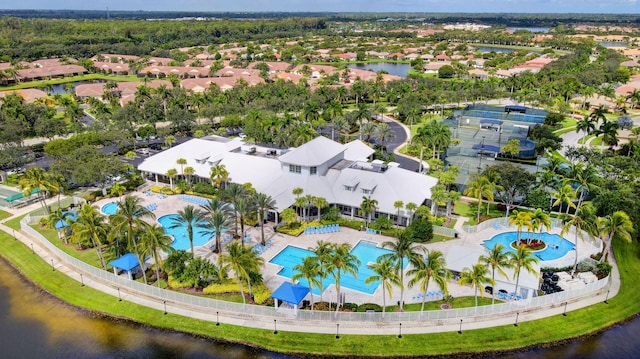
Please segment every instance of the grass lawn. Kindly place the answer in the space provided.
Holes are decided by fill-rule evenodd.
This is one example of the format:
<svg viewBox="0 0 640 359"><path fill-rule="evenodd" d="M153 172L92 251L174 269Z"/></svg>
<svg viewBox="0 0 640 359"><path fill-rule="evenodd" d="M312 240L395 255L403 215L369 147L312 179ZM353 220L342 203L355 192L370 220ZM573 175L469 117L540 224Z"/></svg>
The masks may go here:
<svg viewBox="0 0 640 359"><path fill-rule="evenodd" d="M100 268L100 262L98 258L97 252L94 248L90 249L80 250L73 244L64 244L62 240L58 238L58 234L56 230L52 229L41 228L37 225L30 226L43 235L50 242L60 249L64 252L75 258L79 259L92 266Z"/></svg>
<svg viewBox="0 0 640 359"><path fill-rule="evenodd" d="M12 215L11 213L1 210L0 211L0 220L4 220L3 219L11 217Z"/></svg>
<svg viewBox="0 0 640 359"><path fill-rule="evenodd" d="M21 226L20 225L20 221L27 215L22 215L17 217L16 217L5 222L4 224L9 227L15 230L20 230Z"/></svg>
<svg viewBox="0 0 640 359"><path fill-rule="evenodd" d="M449 303L452 308L460 308L475 307L475 297L461 297L459 298L455 298ZM434 310L441 310L440 306L446 302L439 300L437 301L426 301L424 309L425 311ZM422 303L420 302L407 304L407 297L405 300L404 311L420 311ZM491 297L487 294L482 298L479 293L478 298L478 306L491 305ZM393 312L399 310L399 305L386 306L386 312ZM501 303L501 301L496 301L496 303ZM428 288L431 290L436 288Z"/></svg>
<svg viewBox="0 0 640 359"><path fill-rule="evenodd" d="M13 90L29 88L41 88L48 84L51 85L62 84L80 81L97 80L129 82L143 81L135 75L125 76L113 76L102 74L85 74L87 75L82 75L42 81L25 82L10 86L0 87L3 90Z"/></svg>

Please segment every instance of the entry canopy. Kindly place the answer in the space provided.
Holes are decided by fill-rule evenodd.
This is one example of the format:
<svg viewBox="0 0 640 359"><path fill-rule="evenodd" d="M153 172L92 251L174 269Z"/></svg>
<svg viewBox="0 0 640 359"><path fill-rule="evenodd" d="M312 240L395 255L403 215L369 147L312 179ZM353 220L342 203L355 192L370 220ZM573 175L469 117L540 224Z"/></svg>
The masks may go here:
<svg viewBox="0 0 640 359"><path fill-rule="evenodd" d="M126 271L130 271L136 267L140 264L137 256L132 253L128 253L108 263L110 266Z"/></svg>
<svg viewBox="0 0 640 359"><path fill-rule="evenodd" d="M311 290L307 287L288 282L284 282L279 288L274 291L271 297L278 300L295 305L298 305L307 295Z"/></svg>

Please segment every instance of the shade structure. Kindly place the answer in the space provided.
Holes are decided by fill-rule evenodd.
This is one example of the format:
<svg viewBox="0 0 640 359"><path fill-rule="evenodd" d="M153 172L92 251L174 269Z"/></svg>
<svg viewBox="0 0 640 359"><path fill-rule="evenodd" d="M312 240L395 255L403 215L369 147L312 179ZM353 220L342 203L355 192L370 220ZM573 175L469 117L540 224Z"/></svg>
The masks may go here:
<svg viewBox="0 0 640 359"><path fill-rule="evenodd" d="M300 285L289 283L291 282L284 282L279 288L275 290L271 296L273 298L296 306L298 306L311 290L308 287Z"/></svg>
<svg viewBox="0 0 640 359"><path fill-rule="evenodd" d="M68 211L70 212L66 212L66 214L67 218L71 221L76 221L78 215L76 211ZM58 230L66 227L69 225L66 221L62 220L58 220L55 225L55 229Z"/></svg>
<svg viewBox="0 0 640 359"><path fill-rule="evenodd" d="M132 253L127 253L119 258L109 262L109 265L115 268L122 269L120 270L130 271L140 264L137 256Z"/></svg>

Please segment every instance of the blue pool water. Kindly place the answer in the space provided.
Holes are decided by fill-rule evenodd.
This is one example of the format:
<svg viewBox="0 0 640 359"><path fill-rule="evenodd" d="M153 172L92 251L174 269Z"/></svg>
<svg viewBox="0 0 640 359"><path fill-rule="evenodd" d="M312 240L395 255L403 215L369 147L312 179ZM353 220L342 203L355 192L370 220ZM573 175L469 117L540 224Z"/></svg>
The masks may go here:
<svg viewBox="0 0 640 359"><path fill-rule="evenodd" d="M342 274L340 283L342 288L347 288L369 294L373 294L378 287L380 283L376 281L369 284L365 284L365 279L374 274L367 266L368 263L375 262L379 256L390 253L391 251L383 248L377 247L375 243L364 241L360 241L350 252L360 259L361 263L356 277L349 274ZM287 278L291 279L296 272L293 267L303 262L304 258L314 255L312 251L292 246L289 245L269 261L269 262L283 267L278 274ZM330 285L335 283L332 276L329 276L322 280L324 290ZM300 279L300 285L308 286L308 282L304 279ZM317 288L312 288L313 294L320 295L320 290ZM407 263L404 266L406 269Z"/></svg>
<svg viewBox="0 0 640 359"><path fill-rule="evenodd" d="M539 233L522 233L522 240L526 240L530 236L534 239L540 239L547 244L546 248L543 250L534 252L535 256L539 258L542 261L549 261L558 259L563 257L570 251L574 250L574 244L556 234L551 234L544 232L541 238ZM512 242L517 240L517 232L505 232L494 236L489 240L484 242L485 247L491 250L499 243L503 245L509 251L516 252L511 246Z"/></svg>
<svg viewBox="0 0 640 359"><path fill-rule="evenodd" d="M109 215L111 215L116 214L118 206L117 207L117 202L111 202L102 206L101 210L104 214Z"/></svg>
<svg viewBox="0 0 640 359"><path fill-rule="evenodd" d="M170 228L174 223L174 219L179 216L176 214L168 214L157 219L167 234L173 236L174 240L171 245L175 250L181 250L190 251L190 245L186 225L181 226L174 228ZM193 246L202 246L213 238L208 232L209 231L196 227L195 227L193 232Z"/></svg>

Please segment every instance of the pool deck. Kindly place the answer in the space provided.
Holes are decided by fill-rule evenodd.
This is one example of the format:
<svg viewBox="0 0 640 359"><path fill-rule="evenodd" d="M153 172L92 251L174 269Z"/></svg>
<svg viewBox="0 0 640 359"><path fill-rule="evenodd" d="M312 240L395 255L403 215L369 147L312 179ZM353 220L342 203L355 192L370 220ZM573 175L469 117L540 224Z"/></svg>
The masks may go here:
<svg viewBox="0 0 640 359"><path fill-rule="evenodd" d="M353 247L361 240L369 241L381 246L383 242L395 240L393 238L380 235L375 235L344 227L338 232L322 234L304 234L296 237L274 232L273 223L269 222L265 227L265 240L271 240L272 245L260 255L266 260L263 272L264 283L272 290L276 290L283 282L291 280L277 274L282 267L268 262L288 245L308 249L316 246L319 240L335 243L348 243ZM446 255L453 246L468 247L481 250L485 249L483 242L491 238L495 235L507 231L516 231L515 227L508 228L504 226L498 229L490 226L486 229L473 233L468 233L463 230L462 224L467 219L461 218L456 226L460 238L444 241L436 241L421 245L430 250L437 250L442 252ZM140 198L143 206L155 203L157 207L153 212L156 218L169 214L173 214L187 205L200 206L180 199L176 196L169 196L163 197L156 194L149 196L141 192L135 192L134 195ZM346 294L346 302L361 304L366 303L383 303L381 285L373 295L341 287L341 292ZM454 297L473 296L474 292L471 287L460 285L452 279L448 283L449 294ZM201 246L194 246L195 255L217 263L217 255L209 248L215 243L214 239ZM420 293L418 286L411 288L405 285L404 304L419 303L423 300L417 297ZM251 242L244 242L248 246L254 246L260 242L260 227L245 226L245 233L251 237ZM596 246L584 241L579 241L579 256L584 257L600 251ZM573 265L574 259L573 250L568 255L556 261L544 262L544 266L550 266ZM400 290L394 286L391 297L386 298L387 305L400 302ZM335 284L325 288L322 299L331 298L335 301L336 295ZM100 208L108 202L118 201L117 197L98 201L93 204ZM575 237L574 233L570 233L564 237L573 243ZM440 289L432 282L429 287L429 291L437 291ZM549 233L560 234L561 228L552 228ZM440 297L428 297L427 300L436 300ZM319 296L314 296L315 301L319 300ZM407 275L404 283L408 282ZM470 266L476 263L469 263Z"/></svg>

